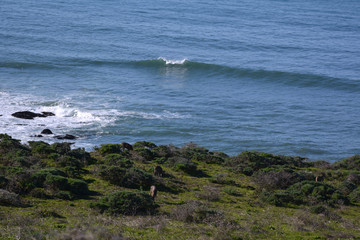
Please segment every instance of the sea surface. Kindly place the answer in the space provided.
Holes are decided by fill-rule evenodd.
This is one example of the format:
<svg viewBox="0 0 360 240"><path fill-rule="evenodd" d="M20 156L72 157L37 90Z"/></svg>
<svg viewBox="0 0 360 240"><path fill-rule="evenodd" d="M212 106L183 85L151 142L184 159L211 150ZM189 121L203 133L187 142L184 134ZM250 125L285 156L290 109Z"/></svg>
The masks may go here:
<svg viewBox="0 0 360 240"><path fill-rule="evenodd" d="M71 134L78 136L74 146L91 150L94 146L107 143L134 142L144 140L159 144L172 144L180 147L190 141L214 151L235 155L245 150L257 150L276 154L297 155L314 160L334 161L360 153L360 0L354 0L194 0L190 1L168 0L145 1L111 0L64 0L60 1L40 0L0 0L0 132L8 134L24 142L38 140L56 142L53 136L33 137L47 127L57 135ZM11 116L15 111L52 111L57 116L30 120L19 119Z"/></svg>

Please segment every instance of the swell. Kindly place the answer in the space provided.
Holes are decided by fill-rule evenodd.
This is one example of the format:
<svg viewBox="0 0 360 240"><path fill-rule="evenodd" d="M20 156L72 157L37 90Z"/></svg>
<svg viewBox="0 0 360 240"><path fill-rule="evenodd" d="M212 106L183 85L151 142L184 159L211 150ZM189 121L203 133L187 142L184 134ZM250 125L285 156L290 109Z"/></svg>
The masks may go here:
<svg viewBox="0 0 360 240"><path fill-rule="evenodd" d="M169 60L160 58L150 60L133 62L127 63L136 67L145 68L155 68L159 69L166 68L183 68L190 74L200 74L206 76L219 77L237 79L245 79L269 82L275 84L291 85L301 87L309 87L328 88L338 90L342 90L354 92L360 92L360 83L352 80L332 77L321 75L302 73L279 71L264 70L258 69L240 68L221 65L204 63L200 62L185 60L187 59L179 60Z"/></svg>
<svg viewBox="0 0 360 240"><path fill-rule="evenodd" d="M139 70L159 70L180 69L186 70L188 76L194 75L201 76L216 77L228 79L246 79L250 81L261 82L269 82L273 84L288 85L302 87L312 87L325 88L355 92L360 92L360 82L342 78L337 78L321 75L302 73L244 68L232 67L223 65L204 63L185 59L173 60L160 57L157 59L135 61L113 60L95 60L82 58L60 59L56 59L46 62L0 62L0 68L32 69L45 70L70 68L83 67L98 67L102 66L111 67L130 67Z"/></svg>

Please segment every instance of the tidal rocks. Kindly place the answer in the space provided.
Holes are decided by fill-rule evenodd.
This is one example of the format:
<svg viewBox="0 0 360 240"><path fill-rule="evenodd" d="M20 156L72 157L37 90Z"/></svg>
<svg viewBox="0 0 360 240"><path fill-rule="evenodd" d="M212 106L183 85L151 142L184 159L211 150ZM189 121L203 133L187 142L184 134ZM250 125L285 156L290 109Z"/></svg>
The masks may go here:
<svg viewBox="0 0 360 240"><path fill-rule="evenodd" d="M41 134L47 134L45 135L53 134L53 132L49 129L46 129L42 130Z"/></svg>
<svg viewBox="0 0 360 240"><path fill-rule="evenodd" d="M73 140L77 138L76 136L68 134L64 135L60 135L53 137L60 140Z"/></svg>
<svg viewBox="0 0 360 240"><path fill-rule="evenodd" d="M24 119L34 119L36 117L42 117L55 116L55 114L50 112L35 113L30 111L22 111L20 112L16 112L11 115L14 117Z"/></svg>

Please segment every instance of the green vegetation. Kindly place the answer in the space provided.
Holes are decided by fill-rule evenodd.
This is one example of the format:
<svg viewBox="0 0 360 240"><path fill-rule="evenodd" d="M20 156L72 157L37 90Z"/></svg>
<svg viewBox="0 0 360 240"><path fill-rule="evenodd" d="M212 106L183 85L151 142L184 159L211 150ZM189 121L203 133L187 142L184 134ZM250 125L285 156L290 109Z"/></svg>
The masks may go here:
<svg viewBox="0 0 360 240"><path fill-rule="evenodd" d="M23 144L5 134L0 134L0 239L199 239L360 239L360 157L356 155L332 164L324 161L311 162L304 158L278 155L254 151L246 151L236 156L229 156L220 152L214 152L190 142L181 148L170 145L159 145L144 141L137 142L130 147L125 144L107 144L97 147L90 153L81 148L73 149L70 143L58 143L50 144L40 141L35 141ZM149 192L152 185L156 186L157 194L154 198ZM154 174L154 169L160 165L161 173Z"/></svg>

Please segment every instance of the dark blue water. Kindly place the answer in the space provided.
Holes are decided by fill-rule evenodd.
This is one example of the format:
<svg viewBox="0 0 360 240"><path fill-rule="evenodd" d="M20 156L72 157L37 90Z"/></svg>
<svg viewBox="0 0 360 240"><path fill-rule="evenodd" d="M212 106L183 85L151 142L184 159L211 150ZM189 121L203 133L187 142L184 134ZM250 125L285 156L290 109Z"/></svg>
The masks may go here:
<svg viewBox="0 0 360 240"><path fill-rule="evenodd" d="M1 0L0 9L0 130L24 141L39 140L31 136L40 133L42 129L49 128L56 134L72 134L78 136L76 146L91 149L94 145L127 141L131 143L142 140L152 141L158 144L173 144L179 146L191 141L211 149L234 155L245 150L258 150L280 154L305 156L313 160L337 160L360 152L360 2L356 0L304 0L216 1L212 0L178 1L125 1L73 0L55 1ZM17 119L11 116L14 111L53 111L57 116L32 120ZM50 142L56 141L49 135L41 140Z"/></svg>

